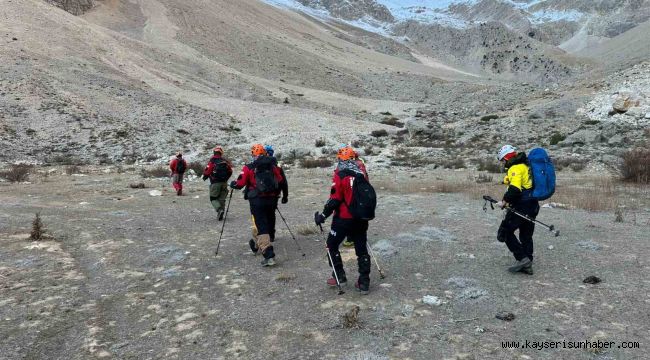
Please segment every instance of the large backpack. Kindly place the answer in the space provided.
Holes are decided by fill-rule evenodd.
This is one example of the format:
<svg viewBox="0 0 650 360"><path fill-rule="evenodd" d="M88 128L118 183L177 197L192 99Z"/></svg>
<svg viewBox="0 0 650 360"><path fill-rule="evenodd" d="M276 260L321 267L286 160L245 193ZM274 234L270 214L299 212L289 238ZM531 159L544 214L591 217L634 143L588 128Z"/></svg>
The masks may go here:
<svg viewBox="0 0 650 360"><path fill-rule="evenodd" d="M373 187L365 178L362 174L355 174L351 183L352 191L352 197L350 202L347 206L350 213L354 219L370 221L369 220L374 220L377 201L376 193Z"/></svg>
<svg viewBox="0 0 650 360"><path fill-rule="evenodd" d="M533 188L530 197L540 201L550 198L555 193L556 179L554 166L550 158L545 150L541 148L533 148L528 155L528 162L533 180Z"/></svg>
<svg viewBox="0 0 650 360"><path fill-rule="evenodd" d="M253 163L254 167L254 173L256 185L256 189L258 193L271 193L276 192L280 189L278 179L277 179L274 171L276 167L272 158L265 156L261 156Z"/></svg>
<svg viewBox="0 0 650 360"><path fill-rule="evenodd" d="M220 158L214 158L210 161L214 164L211 174L210 173L210 178L212 182L224 182L228 180L230 176L228 169L228 164L224 159Z"/></svg>
<svg viewBox="0 0 650 360"><path fill-rule="evenodd" d="M182 174L185 172L186 168L186 162L182 159L178 159L176 163L176 172L180 174Z"/></svg>

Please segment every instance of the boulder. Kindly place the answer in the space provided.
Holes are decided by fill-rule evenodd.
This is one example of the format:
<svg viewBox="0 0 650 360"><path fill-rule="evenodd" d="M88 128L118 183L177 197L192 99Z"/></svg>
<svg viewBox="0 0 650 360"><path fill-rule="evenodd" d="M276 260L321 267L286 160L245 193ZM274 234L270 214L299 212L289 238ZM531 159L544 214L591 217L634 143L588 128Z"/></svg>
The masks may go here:
<svg viewBox="0 0 650 360"><path fill-rule="evenodd" d="M616 97L612 106L615 111L620 113L624 113L628 111L633 107L638 107L641 103L641 98L639 95L629 92L620 92Z"/></svg>
<svg viewBox="0 0 650 360"><path fill-rule="evenodd" d="M412 117L406 120L405 127L408 132L410 138L423 137L429 137L434 134L441 131L435 126L431 126L430 122L421 118Z"/></svg>
<svg viewBox="0 0 650 360"><path fill-rule="evenodd" d="M92 8L94 4L93 5L93 0L48 0L46 1L74 15L81 15Z"/></svg>

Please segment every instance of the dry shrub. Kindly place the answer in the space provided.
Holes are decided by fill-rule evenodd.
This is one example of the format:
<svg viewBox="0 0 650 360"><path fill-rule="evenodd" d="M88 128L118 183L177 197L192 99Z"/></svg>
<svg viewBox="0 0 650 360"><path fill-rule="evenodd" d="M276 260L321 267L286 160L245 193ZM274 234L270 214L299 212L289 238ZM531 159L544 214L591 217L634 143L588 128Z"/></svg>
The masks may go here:
<svg viewBox="0 0 650 360"><path fill-rule="evenodd" d="M75 165L70 165L65 168L65 171L67 175L79 174L81 173L81 169L79 166Z"/></svg>
<svg viewBox="0 0 650 360"><path fill-rule="evenodd" d="M645 149L640 148L628 151L622 155L622 162L620 166L621 177L624 181L642 184L650 184L650 149Z"/></svg>
<svg viewBox="0 0 650 360"><path fill-rule="evenodd" d="M319 229L314 225L310 225L304 224L303 225L299 225L296 227L296 231L299 235L306 236L314 235L319 233Z"/></svg>
<svg viewBox="0 0 650 360"><path fill-rule="evenodd" d="M494 177L491 175L480 173L475 179L476 183L490 183L494 182Z"/></svg>
<svg viewBox="0 0 650 360"><path fill-rule="evenodd" d="M193 162L188 163L188 170L191 169L192 169L197 176L201 176L202 175L206 165L198 161L195 161Z"/></svg>
<svg viewBox="0 0 650 360"><path fill-rule="evenodd" d="M486 171L492 173L498 174L503 172L503 166L496 161L497 160L485 159L480 159L478 162L478 170L481 171Z"/></svg>
<svg viewBox="0 0 650 360"><path fill-rule="evenodd" d="M149 169L142 169L141 172L141 176L147 178L158 178L167 177L170 175L170 171L168 167L164 166L157 166L157 167Z"/></svg>
<svg viewBox="0 0 650 360"><path fill-rule="evenodd" d="M37 241L42 240L45 232L45 229L40 216L40 213L36 213L34 219L32 223L32 229L30 235L30 239L34 241Z"/></svg>
<svg viewBox="0 0 650 360"><path fill-rule="evenodd" d="M331 160L327 158L304 158L300 160L300 166L303 168L326 168L332 166L332 160Z"/></svg>
<svg viewBox="0 0 650 360"><path fill-rule="evenodd" d="M383 124L393 126L400 128L404 127L404 123L400 122L398 118L394 117L386 117L388 118L384 118L381 122Z"/></svg>
<svg viewBox="0 0 650 360"><path fill-rule="evenodd" d="M326 140L323 138L318 138L320 139L316 139L315 143L315 147L320 148L318 147L322 147L326 145Z"/></svg>
<svg viewBox="0 0 650 360"><path fill-rule="evenodd" d="M583 159L572 157L567 157L563 158L555 159L553 161L556 169L559 171L565 168L569 168L574 171L578 172L584 169L588 161L587 159Z"/></svg>
<svg viewBox="0 0 650 360"><path fill-rule="evenodd" d="M376 137L384 137L388 136L388 134L387 130L383 129L379 129L381 130L375 130L371 132L371 136Z"/></svg>
<svg viewBox="0 0 650 360"><path fill-rule="evenodd" d="M343 323L343 327L346 328L359 328L360 326L358 316L359 318L360 307L357 305L353 305L353 307L347 312L342 316Z"/></svg>
<svg viewBox="0 0 650 360"><path fill-rule="evenodd" d="M9 169L0 173L0 177L4 178L10 182L23 182L28 180L31 171L33 167L32 165L24 164L12 164Z"/></svg>

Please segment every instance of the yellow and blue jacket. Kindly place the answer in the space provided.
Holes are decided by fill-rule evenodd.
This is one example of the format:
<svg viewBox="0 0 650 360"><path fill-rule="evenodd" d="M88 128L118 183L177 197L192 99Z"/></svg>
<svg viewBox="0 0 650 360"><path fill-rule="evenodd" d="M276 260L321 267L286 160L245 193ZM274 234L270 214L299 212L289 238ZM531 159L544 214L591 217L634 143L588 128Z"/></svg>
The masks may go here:
<svg viewBox="0 0 650 360"><path fill-rule="evenodd" d="M508 186L507 190L502 199L507 203L514 204L520 201L525 191L533 189L533 179L531 173L530 168L527 164L527 157L525 153L518 153L515 157L507 161L505 165L507 174L502 182Z"/></svg>

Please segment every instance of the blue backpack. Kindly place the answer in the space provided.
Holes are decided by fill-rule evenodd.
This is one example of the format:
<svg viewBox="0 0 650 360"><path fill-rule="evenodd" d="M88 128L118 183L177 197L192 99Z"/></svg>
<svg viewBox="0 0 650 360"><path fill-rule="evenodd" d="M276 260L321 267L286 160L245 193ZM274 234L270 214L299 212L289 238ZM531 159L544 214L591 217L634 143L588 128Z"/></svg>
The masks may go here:
<svg viewBox="0 0 650 360"><path fill-rule="evenodd" d="M533 187L531 197L539 201L545 200L551 197L555 193L556 179L554 166L550 158L545 150L541 148L533 148L528 155L528 163L533 179Z"/></svg>

